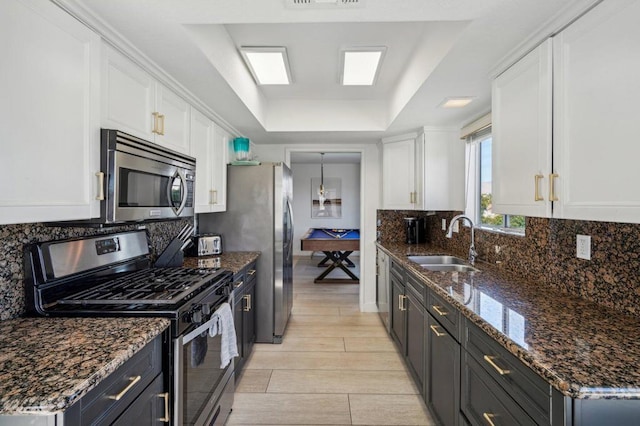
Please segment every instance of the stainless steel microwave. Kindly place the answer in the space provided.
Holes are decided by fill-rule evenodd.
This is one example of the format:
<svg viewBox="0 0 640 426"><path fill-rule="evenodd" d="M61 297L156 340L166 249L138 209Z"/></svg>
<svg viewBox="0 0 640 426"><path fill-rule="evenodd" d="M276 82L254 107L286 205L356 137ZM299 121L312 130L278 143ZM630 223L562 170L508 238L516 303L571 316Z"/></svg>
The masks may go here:
<svg viewBox="0 0 640 426"><path fill-rule="evenodd" d="M196 166L196 159L116 130L101 129L101 169L104 176L101 210L101 222L107 224L187 217L194 216L194 194Z"/></svg>
<svg viewBox="0 0 640 426"><path fill-rule="evenodd" d="M194 198L196 163L194 158L171 150L116 130L101 129L101 170L98 174L99 180L100 217L95 219L56 223L60 225L80 225L93 226L114 225L124 223L174 219L194 216Z"/></svg>

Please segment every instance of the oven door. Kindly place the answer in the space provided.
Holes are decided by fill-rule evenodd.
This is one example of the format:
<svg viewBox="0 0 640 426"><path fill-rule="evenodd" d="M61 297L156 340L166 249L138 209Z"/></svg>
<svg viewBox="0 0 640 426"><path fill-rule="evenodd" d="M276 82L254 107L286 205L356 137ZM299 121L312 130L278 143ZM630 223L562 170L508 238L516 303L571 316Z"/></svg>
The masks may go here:
<svg viewBox="0 0 640 426"><path fill-rule="evenodd" d="M113 157L114 163L109 170L113 170L108 182L109 194L111 201L107 207L107 217L114 222L170 218L193 215L193 195L194 175L192 171L186 170L179 166L134 155L124 152L117 151Z"/></svg>
<svg viewBox="0 0 640 426"><path fill-rule="evenodd" d="M220 368L221 360L220 356L221 336L210 337L208 331L213 320L210 320L184 335L176 339L174 343L174 378L175 396L174 415L175 423L179 425L211 425L224 424L232 405L234 380L233 376L234 366L233 359L224 369Z"/></svg>

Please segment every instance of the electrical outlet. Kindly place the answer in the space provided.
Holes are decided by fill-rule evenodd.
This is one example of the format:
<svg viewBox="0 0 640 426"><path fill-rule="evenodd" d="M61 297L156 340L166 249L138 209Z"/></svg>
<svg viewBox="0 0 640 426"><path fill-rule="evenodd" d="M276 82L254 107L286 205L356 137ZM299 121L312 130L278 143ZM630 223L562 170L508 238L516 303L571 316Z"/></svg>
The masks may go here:
<svg viewBox="0 0 640 426"><path fill-rule="evenodd" d="M591 237L589 236L577 234L576 239L576 256L581 259L590 260L591 258Z"/></svg>
<svg viewBox="0 0 640 426"><path fill-rule="evenodd" d="M441 224L442 230L446 231L447 230L447 226L446 219L442 219Z"/></svg>
<svg viewBox="0 0 640 426"><path fill-rule="evenodd" d="M456 221L455 223L454 221L453 228L453 232L458 233L459 231L459 225L460 221Z"/></svg>

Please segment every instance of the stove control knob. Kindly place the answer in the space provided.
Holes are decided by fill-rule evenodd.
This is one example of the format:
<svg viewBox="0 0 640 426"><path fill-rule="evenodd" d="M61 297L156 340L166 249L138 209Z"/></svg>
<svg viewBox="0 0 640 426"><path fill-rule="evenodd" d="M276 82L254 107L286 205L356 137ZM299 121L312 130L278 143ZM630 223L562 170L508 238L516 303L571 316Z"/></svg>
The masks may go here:
<svg viewBox="0 0 640 426"><path fill-rule="evenodd" d="M204 303L201 307L202 314L207 315L209 315L211 312L211 308L209 304L208 303Z"/></svg>

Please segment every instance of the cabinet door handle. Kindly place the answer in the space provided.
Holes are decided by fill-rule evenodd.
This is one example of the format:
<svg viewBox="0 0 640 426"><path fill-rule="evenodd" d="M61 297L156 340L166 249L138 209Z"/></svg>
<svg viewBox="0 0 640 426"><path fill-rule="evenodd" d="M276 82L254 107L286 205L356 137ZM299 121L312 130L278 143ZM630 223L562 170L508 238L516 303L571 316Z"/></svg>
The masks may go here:
<svg viewBox="0 0 640 426"><path fill-rule="evenodd" d="M447 311L443 311L441 306L436 305L432 305L432 309L438 314L441 316L445 316L449 314L448 313Z"/></svg>
<svg viewBox="0 0 640 426"><path fill-rule="evenodd" d="M558 201L558 199L555 193L555 185L554 180L560 176L556 173L551 173L549 176L549 200L552 201Z"/></svg>
<svg viewBox="0 0 640 426"><path fill-rule="evenodd" d="M545 177L541 174L536 174L534 177L534 186L535 190L534 201L544 201L544 199L540 194L539 190L540 180L544 178Z"/></svg>
<svg viewBox="0 0 640 426"><path fill-rule="evenodd" d="M153 117L153 128L152 133L159 134L160 134L159 128L158 126L159 118L160 114L158 112L154 112L152 113Z"/></svg>
<svg viewBox="0 0 640 426"><path fill-rule="evenodd" d="M96 172L95 175L98 179L98 194L95 199L101 201L105 199L104 186L104 179L105 175L104 172Z"/></svg>
<svg viewBox="0 0 640 426"><path fill-rule="evenodd" d="M410 204L413 204L413 192L410 192Z"/></svg>
<svg viewBox="0 0 640 426"><path fill-rule="evenodd" d="M489 426L495 426L495 422L494 424L493 419L495 416L495 415L491 413L484 412L483 415L483 417L486 421Z"/></svg>
<svg viewBox="0 0 640 426"><path fill-rule="evenodd" d="M217 190L210 190L210 204L214 204L213 205L217 204Z"/></svg>
<svg viewBox="0 0 640 426"><path fill-rule="evenodd" d="M161 126L160 127L159 134L161 135L165 135L165 115L163 114L159 114L159 121Z"/></svg>
<svg viewBox="0 0 640 426"><path fill-rule="evenodd" d="M242 297L245 299L245 306L244 311L247 312L251 311L252 306L251 305L251 295L246 295Z"/></svg>
<svg viewBox="0 0 640 426"><path fill-rule="evenodd" d="M501 375L505 375L510 374L510 370L501 368L495 363L494 359L495 357L487 355L484 355L483 359L488 363Z"/></svg>
<svg viewBox="0 0 640 426"><path fill-rule="evenodd" d="M437 330L438 326L434 325L431 325L430 328L434 333L437 337L440 337L448 335L445 333L441 333Z"/></svg>
<svg viewBox="0 0 640 426"><path fill-rule="evenodd" d="M401 312L403 310L402 303L402 295L398 295L398 308Z"/></svg>
<svg viewBox="0 0 640 426"><path fill-rule="evenodd" d="M121 392L114 396L109 396L109 398L118 401L137 383L141 380L141 376L139 375L130 379L131 381Z"/></svg>
<svg viewBox="0 0 640 426"><path fill-rule="evenodd" d="M158 395L158 396L164 399L164 417L160 418L159 421L164 422L170 422L169 403L169 394L170 393L167 392L163 393Z"/></svg>

